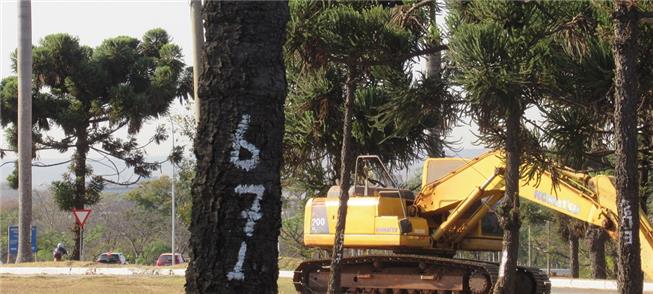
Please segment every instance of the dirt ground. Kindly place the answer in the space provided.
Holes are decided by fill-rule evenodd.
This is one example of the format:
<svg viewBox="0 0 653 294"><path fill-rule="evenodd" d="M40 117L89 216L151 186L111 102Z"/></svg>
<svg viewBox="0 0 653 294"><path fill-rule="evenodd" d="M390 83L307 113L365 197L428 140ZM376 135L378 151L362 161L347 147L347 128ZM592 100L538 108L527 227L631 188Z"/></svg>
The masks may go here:
<svg viewBox="0 0 653 294"><path fill-rule="evenodd" d="M15 294L30 293L39 294L44 293L58 294L71 293L77 294L96 293L132 293L136 294L157 293L165 294L172 293L183 293L184 277L150 277L116 276L58 276L54 277L50 276L24 276L0 275L0 293L5 294ZM278 283L280 294L288 294L295 293L291 279L281 278Z"/></svg>

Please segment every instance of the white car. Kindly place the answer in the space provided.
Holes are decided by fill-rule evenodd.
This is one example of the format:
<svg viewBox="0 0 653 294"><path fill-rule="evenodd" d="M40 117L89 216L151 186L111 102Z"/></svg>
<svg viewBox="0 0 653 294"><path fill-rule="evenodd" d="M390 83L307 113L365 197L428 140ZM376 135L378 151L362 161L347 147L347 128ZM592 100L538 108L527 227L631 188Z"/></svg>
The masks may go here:
<svg viewBox="0 0 653 294"><path fill-rule="evenodd" d="M117 264L127 264L126 258L122 253L118 252L106 252L108 253L103 253L99 255L96 261L96 263Z"/></svg>

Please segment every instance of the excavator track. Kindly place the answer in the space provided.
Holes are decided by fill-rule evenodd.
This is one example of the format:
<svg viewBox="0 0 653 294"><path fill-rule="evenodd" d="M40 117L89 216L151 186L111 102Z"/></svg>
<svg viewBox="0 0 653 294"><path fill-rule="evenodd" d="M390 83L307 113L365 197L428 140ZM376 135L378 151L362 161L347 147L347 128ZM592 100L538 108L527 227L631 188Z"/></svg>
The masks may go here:
<svg viewBox="0 0 653 294"><path fill-rule="evenodd" d="M491 293L498 276L499 264L479 261L426 256L406 255L371 255L345 258L341 262L341 281L342 293L388 293L397 294L401 293L412 294L460 293L481 294ZM330 260L313 260L301 263L295 271L293 280L296 290L301 294L316 293L326 293L328 284ZM550 294L550 283L548 277L538 269L519 267L517 274L518 293L531 294Z"/></svg>

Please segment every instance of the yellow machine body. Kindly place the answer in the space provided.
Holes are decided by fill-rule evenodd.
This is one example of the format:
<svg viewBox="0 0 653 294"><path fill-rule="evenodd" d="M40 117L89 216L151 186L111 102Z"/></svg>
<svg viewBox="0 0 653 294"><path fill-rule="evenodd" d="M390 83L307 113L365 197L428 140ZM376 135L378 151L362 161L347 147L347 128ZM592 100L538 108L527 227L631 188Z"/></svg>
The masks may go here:
<svg viewBox="0 0 653 294"><path fill-rule="evenodd" d="M406 191L386 188L371 188L356 185L350 190L344 244L348 248L371 249L386 249L405 252L423 253L461 250L480 251L501 251L502 233L494 213L494 206L503 196L503 176L504 158L500 152L490 152L473 159L431 158L425 162L422 175L422 189L416 197ZM602 227L615 239L617 235L616 191L610 178L606 176L591 176L562 169L561 175L556 182L550 173L545 172L533 179L521 179L519 197L585 222ZM337 217L339 188L335 185L327 196L310 199L306 204L304 230L304 242L306 246L326 248L332 248ZM653 227L640 210L639 233L641 247L642 269L647 280L653 280ZM411 229L403 232L400 224L402 220L410 222Z"/></svg>
<svg viewBox="0 0 653 294"><path fill-rule="evenodd" d="M348 200L348 213L346 221L345 238L345 246L349 248L382 249L423 248L428 248L430 244L429 229L425 219L417 217L408 218L413 228L412 232L405 234L400 233L399 221L403 216L399 197L395 198L375 196L366 197L362 196L354 196ZM309 246L332 248L336 223L337 211L339 205L338 198L333 197L311 198L307 204L307 211L304 224L304 242Z"/></svg>

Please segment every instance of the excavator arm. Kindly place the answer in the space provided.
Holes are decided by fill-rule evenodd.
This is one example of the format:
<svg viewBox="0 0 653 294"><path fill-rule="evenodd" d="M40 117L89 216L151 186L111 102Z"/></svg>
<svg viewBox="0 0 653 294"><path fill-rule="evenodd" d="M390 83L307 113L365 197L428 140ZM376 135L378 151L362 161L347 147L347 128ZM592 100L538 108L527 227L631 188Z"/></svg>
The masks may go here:
<svg viewBox="0 0 653 294"><path fill-rule="evenodd" d="M422 190L416 198L412 208L412 214L427 219L431 228L431 237L436 247L459 246L470 238L470 231L479 226L479 222L493 210L493 206L502 198L504 185L502 168L505 162L501 153L494 151L471 160L455 159L429 159L424 166ZM611 237L617 238L616 190L609 177L605 176L591 177L583 174L564 172L556 179L548 172L544 172L536 179L520 179L519 197L587 223L599 226L608 231ZM642 268L647 280L653 280L653 243L653 228L646 218L644 213L640 209L639 230L641 249ZM488 248L475 248L473 243L464 249L481 250ZM435 169L441 166L449 167L449 172Z"/></svg>

